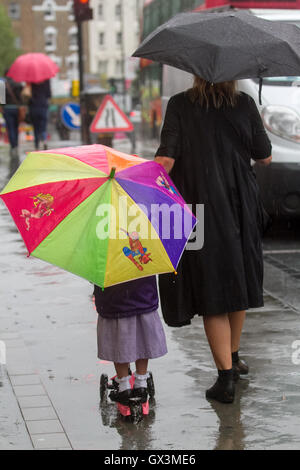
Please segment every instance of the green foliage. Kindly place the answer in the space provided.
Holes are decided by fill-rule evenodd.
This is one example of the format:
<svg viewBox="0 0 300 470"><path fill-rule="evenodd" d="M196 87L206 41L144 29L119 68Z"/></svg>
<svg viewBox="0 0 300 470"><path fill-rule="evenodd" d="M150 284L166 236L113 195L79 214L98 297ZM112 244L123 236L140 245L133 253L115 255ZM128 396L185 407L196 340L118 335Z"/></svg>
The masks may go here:
<svg viewBox="0 0 300 470"><path fill-rule="evenodd" d="M10 18L9 18L3 5L0 5L0 76L3 76L5 69L9 68L12 63L15 59L21 52L20 50L16 49L15 44L15 35L13 31Z"/></svg>

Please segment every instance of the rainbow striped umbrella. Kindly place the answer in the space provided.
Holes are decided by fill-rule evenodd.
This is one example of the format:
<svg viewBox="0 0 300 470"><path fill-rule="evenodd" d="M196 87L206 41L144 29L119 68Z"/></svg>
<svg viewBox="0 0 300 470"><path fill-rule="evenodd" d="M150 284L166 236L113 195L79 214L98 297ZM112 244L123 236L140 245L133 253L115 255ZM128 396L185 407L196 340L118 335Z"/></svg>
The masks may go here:
<svg viewBox="0 0 300 470"><path fill-rule="evenodd" d="M7 206L18 228L30 255L34 256L82 277L103 288L140 277L175 271L190 234L197 221L162 166L153 161L146 160L139 157L125 154L101 145L90 145L29 153L19 168L0 195Z"/></svg>

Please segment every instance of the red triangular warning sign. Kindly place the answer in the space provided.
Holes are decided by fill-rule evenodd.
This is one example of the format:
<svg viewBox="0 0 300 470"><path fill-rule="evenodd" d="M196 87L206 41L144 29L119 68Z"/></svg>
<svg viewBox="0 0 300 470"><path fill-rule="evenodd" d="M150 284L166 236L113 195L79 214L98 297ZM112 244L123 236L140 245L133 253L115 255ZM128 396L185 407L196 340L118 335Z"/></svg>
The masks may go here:
<svg viewBox="0 0 300 470"><path fill-rule="evenodd" d="M92 133L113 132L117 132L122 131L129 132L133 130L133 125L129 119L119 107L112 97L111 95L106 95L103 100L90 126L90 130Z"/></svg>

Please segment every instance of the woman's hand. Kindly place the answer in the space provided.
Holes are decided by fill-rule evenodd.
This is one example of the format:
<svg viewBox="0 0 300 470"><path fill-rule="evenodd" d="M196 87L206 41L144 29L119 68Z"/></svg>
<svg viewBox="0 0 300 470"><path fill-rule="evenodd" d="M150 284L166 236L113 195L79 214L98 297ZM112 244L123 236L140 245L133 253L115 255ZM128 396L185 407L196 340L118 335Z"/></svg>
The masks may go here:
<svg viewBox="0 0 300 470"><path fill-rule="evenodd" d="M270 156L264 159L260 159L254 161L260 165L265 166L266 166L270 164L272 160L272 156Z"/></svg>
<svg viewBox="0 0 300 470"><path fill-rule="evenodd" d="M175 162L175 161L173 158L161 156L157 156L156 158L155 156L155 162L156 162L164 167L165 170L168 174L171 171Z"/></svg>

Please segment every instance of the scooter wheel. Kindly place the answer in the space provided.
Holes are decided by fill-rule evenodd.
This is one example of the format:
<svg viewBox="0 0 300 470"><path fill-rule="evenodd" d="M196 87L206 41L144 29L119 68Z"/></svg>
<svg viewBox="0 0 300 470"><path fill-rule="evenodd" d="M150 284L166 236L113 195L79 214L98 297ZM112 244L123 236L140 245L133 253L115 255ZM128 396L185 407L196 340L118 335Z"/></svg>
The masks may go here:
<svg viewBox="0 0 300 470"><path fill-rule="evenodd" d="M132 423L136 424L140 422L143 418L143 412L141 400L140 398L131 398L129 402L130 411L131 415L131 419Z"/></svg>
<svg viewBox="0 0 300 470"><path fill-rule="evenodd" d="M155 389L153 377L152 372L149 371L149 377L147 379L147 387L148 393L150 398L154 398L155 394Z"/></svg>
<svg viewBox="0 0 300 470"><path fill-rule="evenodd" d="M107 374L102 374L100 378L100 396L101 402L106 397L108 386L108 378Z"/></svg>

